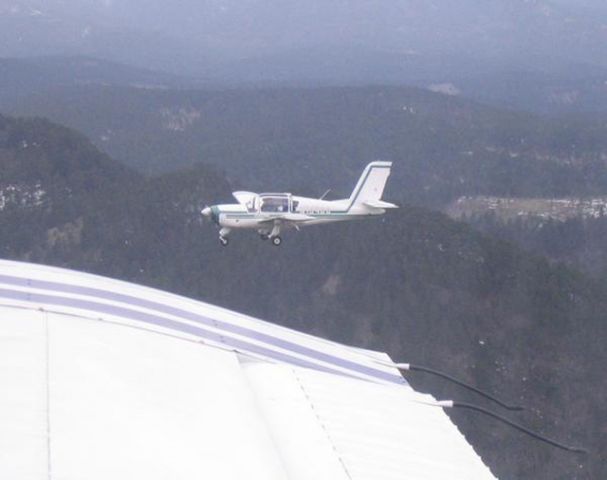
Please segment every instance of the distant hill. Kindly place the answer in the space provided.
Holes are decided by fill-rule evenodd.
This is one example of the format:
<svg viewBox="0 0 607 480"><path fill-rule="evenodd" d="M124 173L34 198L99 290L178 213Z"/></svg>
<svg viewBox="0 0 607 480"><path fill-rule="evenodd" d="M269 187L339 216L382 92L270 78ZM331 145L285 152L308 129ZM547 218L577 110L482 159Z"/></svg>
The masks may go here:
<svg viewBox="0 0 607 480"><path fill-rule="evenodd" d="M607 66L582 62L578 59L567 62L535 56L519 63L492 58L481 60L463 51L456 54L420 54L414 50L383 51L371 48L341 47L323 45L262 56L252 55L215 67L210 74L217 83L225 86L286 87L360 86L376 85L391 86L413 86L467 98L497 107L542 114L556 114L578 112L607 112Z"/></svg>
<svg viewBox="0 0 607 480"><path fill-rule="evenodd" d="M491 105L499 107L545 114L556 114L582 112L607 112L607 68L578 63L573 63L567 66L543 65L538 68L529 67L510 70L499 69L490 73L469 73L459 77L455 76L451 77L451 82L458 94Z"/></svg>
<svg viewBox="0 0 607 480"><path fill-rule="evenodd" d="M5 103L35 93L46 91L54 87L93 85L100 85L129 86L150 89L161 89L191 86L196 83L192 80L165 73L133 67L122 64L89 57L77 56L51 56L49 57L14 58L0 58L0 107Z"/></svg>
<svg viewBox="0 0 607 480"><path fill-rule="evenodd" d="M587 480L605 477L607 472L599 454L607 449L600 420L607 414L604 403L607 387L601 366L607 361L605 349L607 292L602 284L507 244L484 236L444 215L406 206L381 220L313 228L288 234L282 247L275 248L250 235L235 236L228 249L218 246L216 228L202 221L199 210L202 205L227 196L233 187L216 169L201 165L185 170L147 178L114 162L77 133L41 120L21 120L2 116L0 120L0 169L4 173L0 180L0 254L4 257L68 266L159 287L198 298L333 339L389 351L394 359L440 367L530 408L519 420L567 443L584 445L592 451L587 457L565 454L471 413L454 414L454 419L500 478L567 479L573 475ZM418 388L429 389L441 398L453 397L483 402L421 375L411 379Z"/></svg>
<svg viewBox="0 0 607 480"><path fill-rule="evenodd" d="M367 87L298 89L272 88L261 89L165 91L91 86L55 89L14 102L11 110L18 114L41 115L85 132L97 146L117 159L147 174L174 170L201 162L221 167L234 183L250 189L285 190L308 186L318 196L328 188L335 188L334 196L347 196L365 163L377 159L393 160L395 165L388 193L396 199L436 206L463 195L527 196L604 195L607 191L607 125L602 115L570 116L547 118L484 106L462 98L406 87Z"/></svg>

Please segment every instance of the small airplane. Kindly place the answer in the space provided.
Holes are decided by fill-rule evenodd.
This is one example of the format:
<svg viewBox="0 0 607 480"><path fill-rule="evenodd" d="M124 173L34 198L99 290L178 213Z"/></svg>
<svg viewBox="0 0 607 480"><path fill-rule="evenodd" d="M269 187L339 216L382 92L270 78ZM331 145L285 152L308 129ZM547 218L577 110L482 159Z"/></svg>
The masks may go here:
<svg viewBox="0 0 607 480"><path fill-rule="evenodd" d="M202 215L210 219L220 227L219 238L221 245L228 246L228 236L233 229L256 229L263 240L270 239L274 247L282 244L281 231L288 228L294 228L298 230L303 226L358 219L383 214L388 209L398 208L398 206L381 200L385 185L393 162L375 161L368 164L364 170L350 197L346 199L329 201L324 199L329 190L318 199L296 196L289 193L264 193L260 194L244 191L232 192L239 204L228 204L207 206L201 211Z"/></svg>

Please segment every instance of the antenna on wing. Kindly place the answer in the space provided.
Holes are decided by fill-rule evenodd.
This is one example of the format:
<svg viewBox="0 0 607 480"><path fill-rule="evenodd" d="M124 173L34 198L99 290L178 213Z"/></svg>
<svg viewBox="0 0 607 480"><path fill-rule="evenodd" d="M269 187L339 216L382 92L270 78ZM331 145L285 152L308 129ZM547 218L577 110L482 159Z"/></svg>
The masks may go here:
<svg viewBox="0 0 607 480"><path fill-rule="evenodd" d="M490 400L504 408L513 411L520 411L524 410L524 407L516 405L511 405L482 390L452 376L443 372L426 367L407 363L395 363L380 362L388 366L392 366L402 371L414 371L428 373L445 379L451 382L476 393Z"/></svg>
<svg viewBox="0 0 607 480"><path fill-rule="evenodd" d="M525 434L543 442L564 450L576 453L587 453L587 451L581 448L568 446L544 436L508 419L505 417L482 407L467 403L460 402L456 402L452 400L444 400L442 401L422 401L421 403L447 408L459 408L472 410L493 418ZM472 391L486 398L511 411L519 411L524 409L523 407L510 405L479 389L447 374L430 368L406 363L392 363L379 361L381 364L394 367L401 371L418 371L435 375L448 380L454 383Z"/></svg>
<svg viewBox="0 0 607 480"><path fill-rule="evenodd" d="M467 403L457 402L450 400L442 400L444 401L428 402L421 402L430 405L445 408L459 408L471 410L478 412L495 419L533 438L563 450L571 452L584 454L588 453L586 450L579 447L568 446L549 438L522 425L512 421L496 413L482 407Z"/></svg>

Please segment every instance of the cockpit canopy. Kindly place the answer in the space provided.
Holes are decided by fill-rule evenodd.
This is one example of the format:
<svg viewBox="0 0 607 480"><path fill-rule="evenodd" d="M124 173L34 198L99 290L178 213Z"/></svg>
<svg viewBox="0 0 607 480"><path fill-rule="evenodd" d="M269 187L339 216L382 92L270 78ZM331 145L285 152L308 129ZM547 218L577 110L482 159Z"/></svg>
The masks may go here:
<svg viewBox="0 0 607 480"><path fill-rule="evenodd" d="M291 193L269 193L255 194L251 192L243 192L239 191L232 193L242 206L244 206L249 213L279 213L296 212L299 204L299 200L293 200Z"/></svg>
<svg viewBox="0 0 607 480"><path fill-rule="evenodd" d="M291 205L291 194L279 194L272 193L268 194L260 194L258 198L259 198L259 207L261 212L266 213L285 213L290 211Z"/></svg>

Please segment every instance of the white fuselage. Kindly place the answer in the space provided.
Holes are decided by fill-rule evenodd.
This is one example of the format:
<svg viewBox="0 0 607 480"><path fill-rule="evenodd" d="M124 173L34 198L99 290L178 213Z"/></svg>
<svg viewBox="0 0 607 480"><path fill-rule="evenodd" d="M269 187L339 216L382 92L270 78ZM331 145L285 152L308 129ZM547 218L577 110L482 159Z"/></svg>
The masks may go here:
<svg viewBox="0 0 607 480"><path fill-rule="evenodd" d="M214 221L223 228L234 229L255 229L265 231L272 230L271 226L265 226L259 222L283 218L285 213L292 214L294 219L299 215L307 217L305 221L297 222L298 227L321 224L340 221L351 220L365 216L384 214L385 209L370 208L360 205L349 205L349 199L329 201L305 197L295 196L288 194L279 194L286 196L288 202L284 210L276 211L265 211L262 204L263 195L258 195L254 200L254 205L250 208L240 204L224 204L211 207ZM296 224L287 221L283 223L283 227L288 227Z"/></svg>

